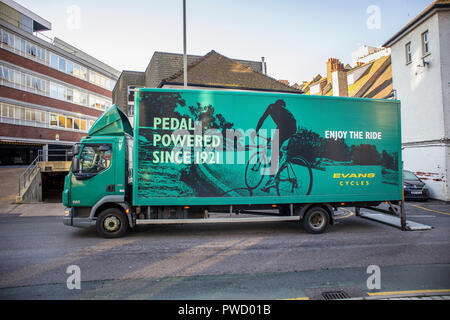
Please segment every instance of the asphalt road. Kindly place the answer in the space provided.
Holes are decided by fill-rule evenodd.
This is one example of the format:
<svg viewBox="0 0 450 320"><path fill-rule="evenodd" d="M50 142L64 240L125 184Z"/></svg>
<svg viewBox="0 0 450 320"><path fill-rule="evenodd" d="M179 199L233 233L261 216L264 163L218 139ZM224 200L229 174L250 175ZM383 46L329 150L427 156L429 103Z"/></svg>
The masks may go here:
<svg viewBox="0 0 450 320"><path fill-rule="evenodd" d="M407 203L407 219L433 226L432 230L407 232L344 212L337 224L321 235L308 235L296 222L152 226L139 226L124 238L109 240L99 238L93 229L84 230L63 226L61 217L27 217L11 214L0 214L0 299L272 299L319 298L323 292L341 290L353 297L379 292L450 289L450 206L437 202L415 203ZM376 264L381 270L380 290L367 289L367 267ZM80 268L81 289L69 290L66 283L69 276L66 269L73 264Z"/></svg>

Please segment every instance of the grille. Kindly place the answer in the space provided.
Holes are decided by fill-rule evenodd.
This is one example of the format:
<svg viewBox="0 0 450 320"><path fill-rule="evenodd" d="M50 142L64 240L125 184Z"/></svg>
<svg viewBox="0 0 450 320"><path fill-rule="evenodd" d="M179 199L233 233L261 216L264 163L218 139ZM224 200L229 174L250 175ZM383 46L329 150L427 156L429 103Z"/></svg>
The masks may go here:
<svg viewBox="0 0 450 320"><path fill-rule="evenodd" d="M324 292L322 293L322 297L326 300L334 300L349 299L350 297L351 296L344 291L331 291L329 292Z"/></svg>

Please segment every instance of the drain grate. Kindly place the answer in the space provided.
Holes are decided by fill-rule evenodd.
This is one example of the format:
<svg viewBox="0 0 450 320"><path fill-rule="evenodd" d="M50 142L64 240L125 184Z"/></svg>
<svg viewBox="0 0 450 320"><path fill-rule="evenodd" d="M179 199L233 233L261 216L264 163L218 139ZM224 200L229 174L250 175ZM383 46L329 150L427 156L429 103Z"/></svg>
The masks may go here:
<svg viewBox="0 0 450 320"><path fill-rule="evenodd" d="M322 293L322 297L326 300L336 300L347 299L351 298L349 294L344 291L332 291L328 292L324 292Z"/></svg>

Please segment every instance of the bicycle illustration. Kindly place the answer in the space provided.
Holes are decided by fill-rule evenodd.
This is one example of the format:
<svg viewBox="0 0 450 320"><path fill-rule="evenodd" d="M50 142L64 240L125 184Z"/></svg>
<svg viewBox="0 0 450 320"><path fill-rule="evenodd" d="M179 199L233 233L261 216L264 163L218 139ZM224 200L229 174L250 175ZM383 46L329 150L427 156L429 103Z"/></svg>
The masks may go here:
<svg viewBox="0 0 450 320"><path fill-rule="evenodd" d="M283 163L275 177L275 184L273 187L279 196L286 195L310 195L313 183L313 178L311 166L307 160L300 156L288 156L285 162ZM259 136L262 143L255 145L246 146L248 150L256 150L247 163L245 171L245 183L250 192L258 188L262 183L272 163L268 157L267 152L271 147L271 139Z"/></svg>

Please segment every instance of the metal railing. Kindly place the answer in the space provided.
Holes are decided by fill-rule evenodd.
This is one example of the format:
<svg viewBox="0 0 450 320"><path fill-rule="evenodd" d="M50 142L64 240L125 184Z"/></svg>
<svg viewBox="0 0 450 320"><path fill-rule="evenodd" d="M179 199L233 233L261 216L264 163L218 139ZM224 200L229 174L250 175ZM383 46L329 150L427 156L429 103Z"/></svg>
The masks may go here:
<svg viewBox="0 0 450 320"><path fill-rule="evenodd" d="M21 188L25 189L27 185L28 182L28 185L31 181L31 179L34 174L39 168L37 165L38 164L40 155L38 155L22 174L19 178L18 185L18 194L20 197L21 193Z"/></svg>
<svg viewBox="0 0 450 320"><path fill-rule="evenodd" d="M38 155L26 169L19 177L18 184L18 195L21 196L21 191L26 189L27 185L31 182L34 175L39 169L38 163L44 161L69 161L72 156L70 153L72 149L51 149L47 150L38 150Z"/></svg>

